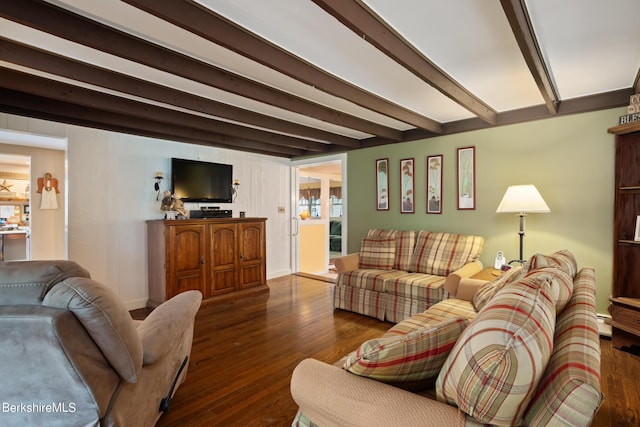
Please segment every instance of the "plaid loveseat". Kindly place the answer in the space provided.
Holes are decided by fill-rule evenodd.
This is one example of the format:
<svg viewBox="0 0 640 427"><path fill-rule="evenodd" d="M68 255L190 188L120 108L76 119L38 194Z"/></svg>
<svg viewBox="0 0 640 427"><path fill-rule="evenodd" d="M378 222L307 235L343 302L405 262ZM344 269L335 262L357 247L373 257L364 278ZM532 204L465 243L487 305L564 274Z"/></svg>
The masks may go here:
<svg viewBox="0 0 640 427"><path fill-rule="evenodd" d="M363 240L360 252L336 259L335 263L338 273L335 285L334 300L334 307L396 323L425 310L434 304L448 297L444 288L445 280L458 280L462 277L469 277L482 269L479 259L485 240L478 236L426 231L407 231L372 229Z"/></svg>

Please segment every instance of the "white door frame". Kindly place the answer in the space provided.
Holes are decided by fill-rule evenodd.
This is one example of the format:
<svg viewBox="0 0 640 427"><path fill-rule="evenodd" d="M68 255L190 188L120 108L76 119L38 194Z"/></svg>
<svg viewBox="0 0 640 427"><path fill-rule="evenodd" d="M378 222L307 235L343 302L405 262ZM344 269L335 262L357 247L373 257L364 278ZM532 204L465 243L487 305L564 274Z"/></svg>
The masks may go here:
<svg viewBox="0 0 640 427"><path fill-rule="evenodd" d="M342 225L342 253L345 253L347 244L347 221L346 223L348 205L347 200L347 157L346 153L338 154L292 161L291 164L291 213L292 211L291 226L291 257L292 263L291 267L292 273L298 273L300 265L299 242L299 223L300 219L297 216L298 206L297 208L299 189L299 169L303 167L327 163L341 162L342 186L342 216L343 220ZM327 245L327 251L330 249Z"/></svg>

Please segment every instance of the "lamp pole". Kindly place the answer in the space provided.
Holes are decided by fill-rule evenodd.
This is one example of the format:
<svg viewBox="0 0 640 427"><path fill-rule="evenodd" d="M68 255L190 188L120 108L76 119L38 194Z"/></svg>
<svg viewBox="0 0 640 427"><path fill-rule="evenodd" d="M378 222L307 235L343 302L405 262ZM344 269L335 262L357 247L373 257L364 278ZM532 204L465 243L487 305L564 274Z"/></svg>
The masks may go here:
<svg viewBox="0 0 640 427"><path fill-rule="evenodd" d="M519 236L519 259L514 259L510 261L509 260L509 264L516 262L521 263L519 264L524 265L525 261L523 258L523 242L525 234L524 229L524 218L526 214L527 213L521 212L519 215L519 222L520 226L518 234Z"/></svg>
<svg viewBox="0 0 640 427"><path fill-rule="evenodd" d="M519 215L520 219L519 240L519 258L518 262L523 266L525 262L523 258L523 242L525 233L524 230L524 219L526 214L522 211Z"/></svg>

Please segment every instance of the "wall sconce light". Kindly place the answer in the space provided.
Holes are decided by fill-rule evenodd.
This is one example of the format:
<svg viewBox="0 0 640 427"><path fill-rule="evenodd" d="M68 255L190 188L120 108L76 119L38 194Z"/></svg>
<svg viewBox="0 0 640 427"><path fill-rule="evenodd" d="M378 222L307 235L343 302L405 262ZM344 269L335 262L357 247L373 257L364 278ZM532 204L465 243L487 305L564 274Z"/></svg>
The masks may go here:
<svg viewBox="0 0 640 427"><path fill-rule="evenodd" d="M156 199L157 201L159 200L160 188L160 184L163 179L163 173L160 171L156 171L158 172L155 172L154 178L156 181L154 184L154 188L156 192L157 190L157 195Z"/></svg>
<svg viewBox="0 0 640 427"><path fill-rule="evenodd" d="M234 179L233 182L232 188L233 196L233 201L234 203L237 196L240 183L238 179Z"/></svg>

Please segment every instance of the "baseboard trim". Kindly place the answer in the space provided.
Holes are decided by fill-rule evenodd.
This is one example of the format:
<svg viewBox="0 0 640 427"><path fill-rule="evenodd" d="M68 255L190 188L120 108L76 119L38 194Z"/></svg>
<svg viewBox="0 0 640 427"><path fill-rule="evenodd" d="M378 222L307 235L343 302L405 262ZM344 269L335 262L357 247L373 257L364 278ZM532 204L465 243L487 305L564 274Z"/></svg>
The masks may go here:
<svg viewBox="0 0 640 427"><path fill-rule="evenodd" d="M292 270L290 269L287 269L283 270L272 272L267 273L267 280L292 274Z"/></svg>
<svg viewBox="0 0 640 427"><path fill-rule="evenodd" d="M611 338L612 334L611 320L611 316L607 314L603 314L597 313L597 319L599 334L602 338L603 337Z"/></svg>

